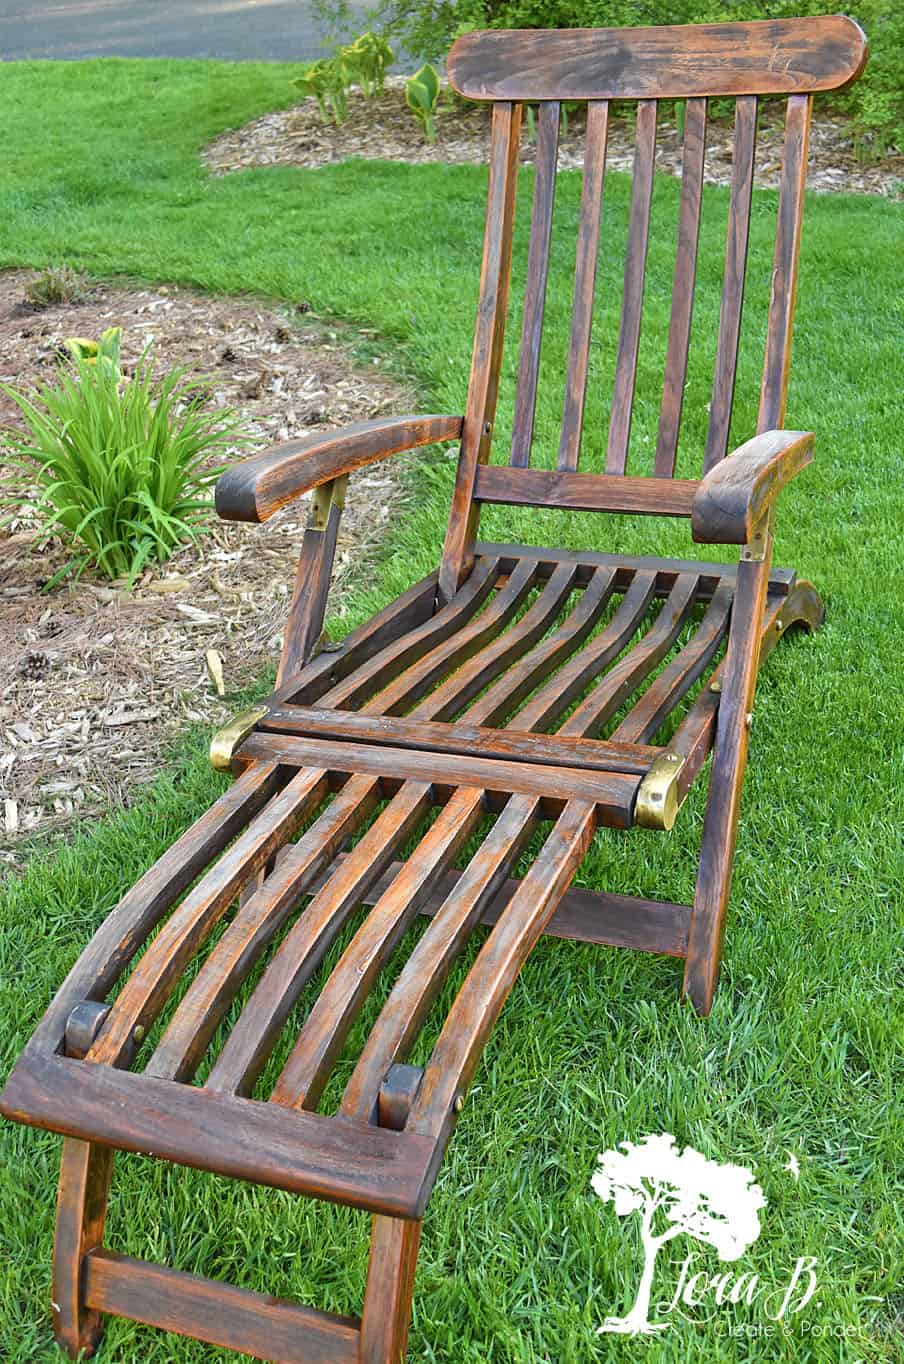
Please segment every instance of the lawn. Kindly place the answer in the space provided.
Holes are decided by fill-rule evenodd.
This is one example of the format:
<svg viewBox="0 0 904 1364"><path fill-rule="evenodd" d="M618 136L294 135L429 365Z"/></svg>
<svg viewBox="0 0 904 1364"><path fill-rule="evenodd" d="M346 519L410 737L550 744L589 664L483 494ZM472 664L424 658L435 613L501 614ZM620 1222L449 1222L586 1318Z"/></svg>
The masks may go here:
<svg viewBox="0 0 904 1364"><path fill-rule="evenodd" d="M491 1041L428 1212L417 1278L410 1358L459 1364L578 1364L599 1359L888 1361L902 1358L901 1019L893 994L901 957L900 741L904 642L900 354L904 351L901 205L872 199L812 196L805 226L796 350L787 425L817 431L816 462L781 503L776 558L816 581L828 604L828 624L813 638L791 638L771 657L759 690L722 985L708 1021L678 1006L678 970L669 960L548 941L528 961ZM482 233L485 172L479 168L352 163L309 172L273 169L209 180L196 152L217 131L289 102L288 68L193 62L16 63L3 67L7 156L0 163L0 265L40 265L63 257L90 271L310 302L317 312L375 328L374 358L400 366L418 382L425 411L461 411L466 387ZM663 1130L715 1159L752 1166L768 1202L757 1244L733 1266L683 1238L662 1251L654 1297L671 1299L682 1259L693 1250L692 1270L756 1272L768 1291L782 1288L799 1256L817 1257L818 1292L803 1313L776 1326L754 1305L681 1307L667 1332L641 1341L595 1334L603 1317L629 1308L641 1266L636 1217L621 1221L589 1192L598 1151ZM121 1159L107 1237L114 1248L340 1311L358 1311L367 1249L364 1217L133 1158ZM134 808L35 855L29 871L0 897L0 1069L6 1073L71 962L116 899L219 789L196 734L168 759L164 775ZM0 1192L0 1354L17 1364L54 1360L47 1305L58 1140L4 1124ZM609 890L689 899L702 817L700 784L673 836L600 834L580 878ZM436 564L454 466L435 452L408 461L419 512L394 525L378 577L356 589L352 624ZM677 184L657 182L633 449L636 472L651 458L671 277ZM499 510L486 518L486 536L632 552L691 553L683 525ZM715 339L727 194L708 189L681 473L689 474L703 434ZM555 448L580 176L561 176L537 444ZM753 431L776 196L758 192L734 436ZM628 178L608 183L596 335L610 338L617 319ZM101 1358L121 1364L218 1359L211 1349L119 1321L111 1323ZM594 350L585 449L603 432L613 358L610 344ZM501 451L512 412L509 381L496 424ZM516 239L516 277L527 252L523 220ZM516 326L504 362L512 380Z"/></svg>

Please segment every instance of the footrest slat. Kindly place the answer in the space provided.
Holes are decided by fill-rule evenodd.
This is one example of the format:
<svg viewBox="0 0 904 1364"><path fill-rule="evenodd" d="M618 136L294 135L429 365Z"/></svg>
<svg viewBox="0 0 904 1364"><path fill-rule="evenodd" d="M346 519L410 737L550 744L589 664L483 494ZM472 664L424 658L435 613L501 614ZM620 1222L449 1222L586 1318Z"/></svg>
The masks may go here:
<svg viewBox="0 0 904 1364"><path fill-rule="evenodd" d="M85 1302L89 1308L151 1325L278 1364L357 1364L359 1356L359 1321L326 1313L281 1299L103 1250L95 1250L85 1257Z"/></svg>
<svg viewBox="0 0 904 1364"><path fill-rule="evenodd" d="M287 1110L279 1106L84 1061L26 1054L12 1072L0 1103L0 1111L6 1117L69 1136L317 1198L407 1219L422 1217L434 1176L430 1168L436 1144L430 1139L312 1113Z"/></svg>

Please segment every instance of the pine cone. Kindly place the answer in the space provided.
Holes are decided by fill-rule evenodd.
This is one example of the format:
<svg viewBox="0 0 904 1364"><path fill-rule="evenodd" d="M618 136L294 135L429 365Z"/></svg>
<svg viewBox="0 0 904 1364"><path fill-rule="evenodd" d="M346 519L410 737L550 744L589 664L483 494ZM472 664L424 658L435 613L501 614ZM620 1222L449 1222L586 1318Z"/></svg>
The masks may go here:
<svg viewBox="0 0 904 1364"><path fill-rule="evenodd" d="M51 667L51 662L46 653L32 650L27 652L21 660L18 671L23 678L36 681L41 680L47 676Z"/></svg>

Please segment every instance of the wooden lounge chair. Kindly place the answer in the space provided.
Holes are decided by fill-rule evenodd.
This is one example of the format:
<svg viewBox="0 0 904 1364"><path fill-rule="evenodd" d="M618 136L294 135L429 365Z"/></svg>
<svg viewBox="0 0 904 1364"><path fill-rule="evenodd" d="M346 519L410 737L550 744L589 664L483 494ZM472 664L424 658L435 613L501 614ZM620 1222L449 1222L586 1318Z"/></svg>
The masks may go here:
<svg viewBox="0 0 904 1364"><path fill-rule="evenodd" d="M314 490L275 694L215 737L212 757L237 780L119 903L68 976L8 1080L1 1111L64 1135L52 1302L57 1340L72 1355L97 1347L103 1314L121 1314L273 1361L381 1364L403 1358L421 1221L438 1168L487 1038L524 961L544 933L665 953L684 960L684 994L706 1014L716 986L757 667L790 626L817 627L823 608L813 587L771 564L774 503L782 487L811 460L812 435L783 429L812 94L854 81L865 62L865 38L851 20L833 17L705 27L469 34L454 46L448 72L463 95L492 102L489 202L472 368L465 415L392 418L290 443L242 462L219 481L216 506L223 517L259 522L300 493ZM374 1214L370 1265L360 1322L126 1258L102 1247L108 1191L117 1148L365 1209ZM456 440L461 453L440 567L333 649L318 651L346 479L360 465L429 443ZM673 478L690 333L709 95L736 99L734 155L715 377L700 479ZM653 175L658 99L687 100L674 287L654 474L626 474ZM604 471L578 471L610 100L637 100L636 148L622 311ZM559 455L531 449L562 100L589 102L570 347ZM758 432L726 459L745 276L758 96L789 95ZM739 562L708 563L481 543L475 539L484 502L688 518L696 542L740 547ZM597 827L667 829L711 749L713 757L696 891L691 907L571 887ZM531 232L510 459L490 464L509 282L521 111L525 101L539 102ZM422 1067L407 1060L456 959L479 924L491 927ZM362 1008L390 962L392 983L331 1116L317 1107ZM319 968L343 929L349 941L330 974ZM419 914L429 921L404 963L398 957ZM665 744L653 741L680 701L686 709Z"/></svg>

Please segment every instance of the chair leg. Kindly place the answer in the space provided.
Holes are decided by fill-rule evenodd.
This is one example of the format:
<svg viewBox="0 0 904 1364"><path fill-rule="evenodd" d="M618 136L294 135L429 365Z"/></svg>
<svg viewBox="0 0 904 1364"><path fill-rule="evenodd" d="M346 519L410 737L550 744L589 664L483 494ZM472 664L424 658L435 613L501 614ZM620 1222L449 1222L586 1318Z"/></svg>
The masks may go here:
<svg viewBox="0 0 904 1364"><path fill-rule="evenodd" d="M57 1212L53 1267L52 1307L55 1339L62 1349L73 1358L95 1354L103 1333L101 1313L85 1308L83 1296L85 1254L101 1246L102 1241L115 1153L111 1148L67 1137L63 1143Z"/></svg>
<svg viewBox="0 0 904 1364"><path fill-rule="evenodd" d="M761 626L768 587L771 543L763 560L739 563L736 591L717 726L698 874L690 924L683 993L703 1017L710 1012L721 966L724 926L730 890L740 805L761 642Z"/></svg>
<svg viewBox="0 0 904 1364"><path fill-rule="evenodd" d="M416 1264L422 1223L378 1215L373 1218L370 1259L361 1324L359 1364L398 1364L405 1359Z"/></svg>

